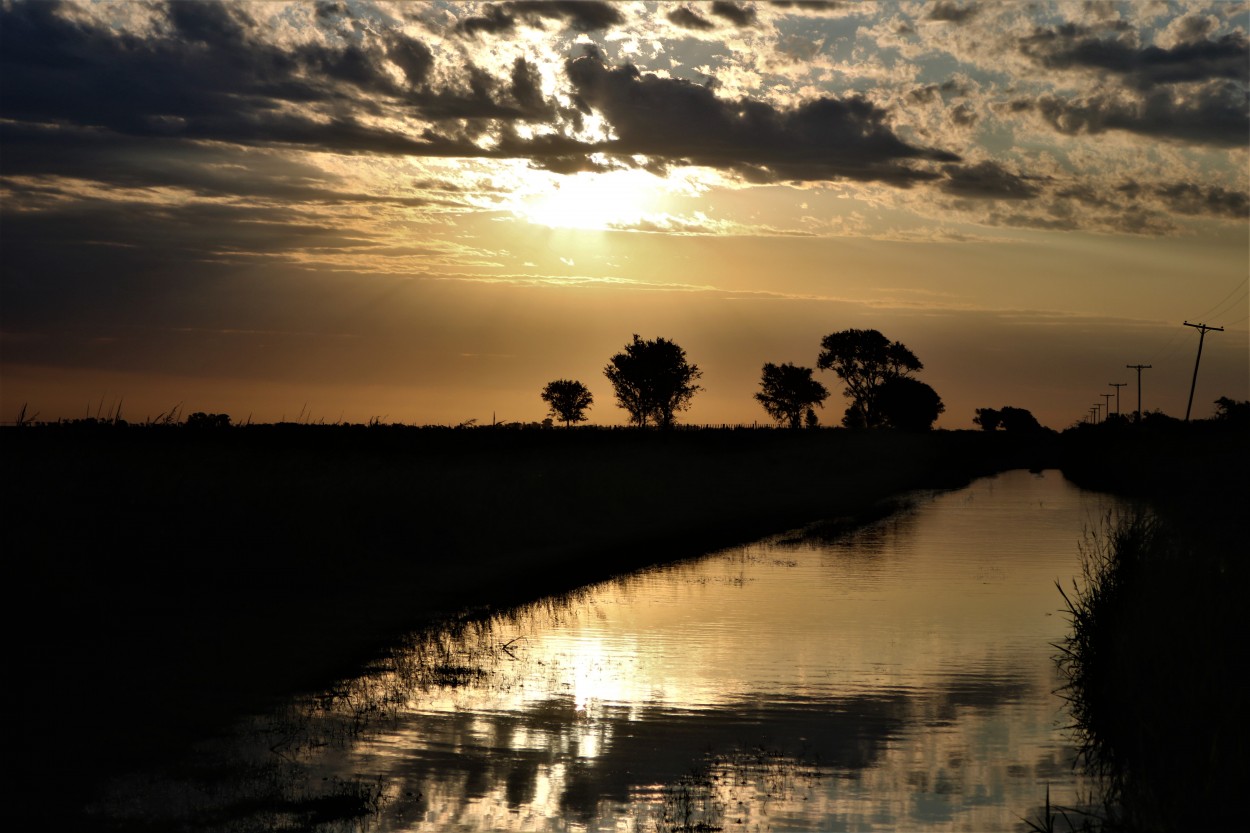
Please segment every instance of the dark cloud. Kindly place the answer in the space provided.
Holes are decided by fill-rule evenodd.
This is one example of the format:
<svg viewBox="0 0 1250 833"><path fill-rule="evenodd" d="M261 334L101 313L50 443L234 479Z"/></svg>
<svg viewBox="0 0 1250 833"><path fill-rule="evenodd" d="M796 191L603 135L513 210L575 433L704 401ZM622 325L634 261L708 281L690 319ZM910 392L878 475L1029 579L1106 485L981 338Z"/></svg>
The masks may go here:
<svg viewBox="0 0 1250 833"><path fill-rule="evenodd" d="M421 42L401 35L396 35L390 39L387 45L387 56L404 74L410 87L417 88L425 85L434 62L433 54L427 45Z"/></svg>
<svg viewBox="0 0 1250 833"><path fill-rule="evenodd" d="M618 10L609 3L592 0L573 1L549 0L543 2L516 1L487 6L482 15L465 19L457 26L461 31L472 36L479 33L498 34L514 30L520 24L543 29L545 21L554 20L576 31L587 32L604 30L624 22L624 18Z"/></svg>
<svg viewBox="0 0 1250 833"><path fill-rule="evenodd" d="M938 0L929 6L929 11L925 18L930 20L962 24L968 22L979 12L980 8L976 3L971 3L961 6L952 0Z"/></svg>
<svg viewBox="0 0 1250 833"><path fill-rule="evenodd" d="M832 11L847 8L849 4L843 0L772 0L769 5L783 9L796 9L802 11Z"/></svg>
<svg viewBox="0 0 1250 833"><path fill-rule="evenodd" d="M941 190L954 196L983 199L1010 200L1027 200L1039 196L1040 190L1031 179L1011 172L993 161L984 161L973 165L948 165L943 168L947 176L940 186Z"/></svg>
<svg viewBox="0 0 1250 833"><path fill-rule="evenodd" d="M1236 191L1217 186L1206 186L1185 182L1152 185L1144 189L1161 200L1169 210L1186 215L1212 215L1244 220L1250 218L1250 195L1243 191ZM1121 187L1124 193L1139 193L1143 188L1134 183Z"/></svg>
<svg viewBox="0 0 1250 833"><path fill-rule="evenodd" d="M469 64L455 87L430 85L434 57L428 46L401 33L372 34L341 45L310 43L286 49L267 41L255 22L233 4L185 2L165 4L169 30L146 38L80 23L63 15L56 1L6 4L0 11L0 109L9 122L89 128L138 138L222 141L256 146L292 145L343 153L443 154L449 138L460 142L459 153L480 155L469 143L492 120L508 121L552 118L555 110L543 101L536 79L529 67L515 67L510 79L501 82ZM435 128L417 136L364 117L415 116L435 123ZM83 130L66 133L86 140Z"/></svg>
<svg viewBox="0 0 1250 833"><path fill-rule="evenodd" d="M711 13L727 20L739 29L754 25L756 21L756 13L754 8L740 5L736 3L718 1L711 4Z"/></svg>
<svg viewBox="0 0 1250 833"><path fill-rule="evenodd" d="M543 0L539 2L513 2L508 5L522 15L528 17L560 20L570 27L579 31L599 31L623 23L625 19L612 4L593 0Z"/></svg>
<svg viewBox="0 0 1250 833"><path fill-rule="evenodd" d="M1250 219L1250 193L1222 187L1182 181L1145 183L1134 180L1128 180L1113 187L1099 188L1087 183L1076 183L1054 190L1054 197L1114 213L1126 213L1133 216L1141 215L1153 207L1175 214L1244 220Z"/></svg>
<svg viewBox="0 0 1250 833"><path fill-rule="evenodd" d="M953 80L948 80L940 84L929 84L914 88L907 93L908 99L919 103L929 103L946 96L958 96L967 95L970 90L966 84Z"/></svg>
<svg viewBox="0 0 1250 833"><path fill-rule="evenodd" d="M949 116L952 122L957 125L963 127L970 127L975 125L978 121L979 117L975 110L968 104L961 102L953 107L949 112Z"/></svg>
<svg viewBox="0 0 1250 833"><path fill-rule="evenodd" d="M855 179L885 181L905 185L936 176L911 167L908 163L921 160L958 161L958 156L944 151L917 147L904 142L888 126L886 112L861 97L815 99L792 109L780 109L766 103L747 99L728 101L717 98L709 86L643 73L631 65L608 68L597 55L572 60L566 68L582 109L600 111L618 137L600 147L615 154L657 156L677 164L702 165L736 172L751 181Z"/></svg>
<svg viewBox="0 0 1250 833"><path fill-rule="evenodd" d="M1129 31L1116 38L1104 38L1089 28L1072 23L1053 28L1039 28L1019 42L1020 51L1047 69L1082 69L1107 73L1121 77L1137 89L1148 90L1160 85L1226 79L1247 83L1250 79L1250 42L1243 32L1234 32L1213 40L1202 38L1179 43L1169 48L1137 45L1135 33ZM1189 26L1193 33L1206 32L1200 25Z"/></svg>
<svg viewBox="0 0 1250 833"><path fill-rule="evenodd" d="M495 5L487 7L483 15L467 18L459 22L458 29L468 35L475 35L480 33L495 34L513 31L517 24L516 16L508 12L506 6Z"/></svg>
<svg viewBox="0 0 1250 833"><path fill-rule="evenodd" d="M1053 95L1045 95L1033 100L1018 99L1009 104L1012 110L1035 112L1055 130L1068 135L1094 134L1117 130L1163 139L1199 144L1227 147L1243 147L1250 132L1250 96L1244 87L1234 83L1216 81L1189 91L1183 96L1177 96L1164 88L1139 97L1106 92L1068 101Z"/></svg>
<svg viewBox="0 0 1250 833"><path fill-rule="evenodd" d="M667 19L676 26L691 30L706 31L715 28L714 24L699 15L687 7L683 6L669 12Z"/></svg>

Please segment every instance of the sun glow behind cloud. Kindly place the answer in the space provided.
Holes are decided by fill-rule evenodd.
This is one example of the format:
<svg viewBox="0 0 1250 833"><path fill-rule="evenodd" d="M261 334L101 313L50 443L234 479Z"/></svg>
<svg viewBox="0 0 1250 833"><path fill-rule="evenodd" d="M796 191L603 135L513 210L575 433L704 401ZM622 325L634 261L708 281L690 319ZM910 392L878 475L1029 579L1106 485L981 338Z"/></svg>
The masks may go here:
<svg viewBox="0 0 1250 833"><path fill-rule="evenodd" d="M641 170L624 170L604 173L584 172L569 176L559 177L540 173L531 178L536 181L532 191L517 196L512 204L513 214L534 223L554 228L569 228L591 230L605 230L616 227L637 225L646 218L663 212L668 189L664 180Z"/></svg>
<svg viewBox="0 0 1250 833"><path fill-rule="evenodd" d="M233 406L272 420L310 400L361 400L355 420L386 412L403 421L486 420L495 408L529 421L544 415L536 390L555 374L602 384L602 362L634 332L677 339L708 374L690 419L716 422L763 419L753 395L763 361L811 362L819 335L846 326L876 327L916 348L948 406L943 427L969 426L973 405L1024 405L1056 427L1084 412L1088 393L1129 362L1152 363L1159 408L1184 408L1194 365L1180 320L1206 320L1228 332L1207 341L1198 396L1246 396L1244 280L1250 199L1246 117L1250 17L1241 3L834 4L445 3L4 2L0 2L0 115L4 357L0 420L30 401L47 416L73 416L121 378L128 408L168 409L167 379L234 379L234 387L182 382L207 411ZM965 346L950 341L979 323L925 332L912 319L1023 313L1055 324L1041 342L1023 324ZM1076 364L1052 384L1053 354L1079 342L1084 360L1112 349L1087 375ZM1128 342L1080 322L1092 317L1135 333L1147 324L1160 338ZM621 420L606 389L596 388L596 423ZM1010 356L996 377L985 370L997 350Z"/></svg>

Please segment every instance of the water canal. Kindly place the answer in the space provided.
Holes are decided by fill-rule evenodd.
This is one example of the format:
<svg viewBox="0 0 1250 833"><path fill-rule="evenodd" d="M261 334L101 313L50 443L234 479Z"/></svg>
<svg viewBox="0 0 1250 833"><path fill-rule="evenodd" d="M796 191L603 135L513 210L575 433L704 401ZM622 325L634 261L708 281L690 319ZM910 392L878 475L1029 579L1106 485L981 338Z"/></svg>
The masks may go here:
<svg viewBox="0 0 1250 833"><path fill-rule="evenodd" d="M361 828L376 831L616 831L1023 830L1045 801L1076 805L1082 792L1053 657L1068 625L1055 583L1079 575L1081 538L1119 507L1115 498L1081 491L1053 471L1037 474L1021 470L978 481L959 491L917 495L909 508L847 535L791 534L590 587L579 594L413 638L395 662L292 707L261 725L264 749L298 764L315 782L356 785L376 791Z"/></svg>

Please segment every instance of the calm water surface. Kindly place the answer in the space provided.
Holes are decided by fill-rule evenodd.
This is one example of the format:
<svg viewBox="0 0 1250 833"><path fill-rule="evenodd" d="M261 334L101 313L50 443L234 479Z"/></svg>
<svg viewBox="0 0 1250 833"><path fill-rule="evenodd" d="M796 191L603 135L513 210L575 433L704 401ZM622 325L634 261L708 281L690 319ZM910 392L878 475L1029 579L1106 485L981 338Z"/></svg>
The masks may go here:
<svg viewBox="0 0 1250 833"><path fill-rule="evenodd" d="M1068 625L1055 584L1079 574L1081 537L1117 506L1112 498L1079 491L1056 472L1013 471L950 493L919 495L913 508L839 539L793 534L599 585L575 596L417 638L396 664L294 707L271 731L274 748L324 777L378 784L384 799L367 829L380 831L885 830L1022 830L1045 800L1076 805L1080 792L1053 657Z"/></svg>

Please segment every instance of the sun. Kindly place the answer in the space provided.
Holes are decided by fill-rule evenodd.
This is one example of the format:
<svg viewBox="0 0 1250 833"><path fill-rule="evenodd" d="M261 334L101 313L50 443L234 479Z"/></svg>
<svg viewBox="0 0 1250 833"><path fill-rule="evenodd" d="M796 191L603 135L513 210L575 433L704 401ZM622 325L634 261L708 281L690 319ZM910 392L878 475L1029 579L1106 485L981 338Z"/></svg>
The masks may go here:
<svg viewBox="0 0 1250 833"><path fill-rule="evenodd" d="M551 179L533 193L520 199L515 211L529 222L555 228L602 230L637 227L651 214L661 211L666 189L657 177L644 171L629 170L604 173L585 172Z"/></svg>

